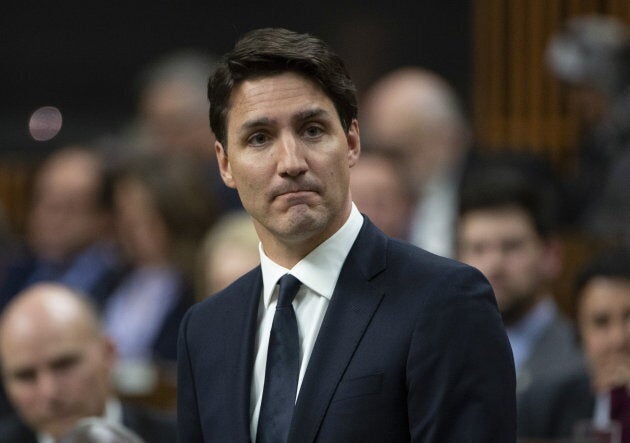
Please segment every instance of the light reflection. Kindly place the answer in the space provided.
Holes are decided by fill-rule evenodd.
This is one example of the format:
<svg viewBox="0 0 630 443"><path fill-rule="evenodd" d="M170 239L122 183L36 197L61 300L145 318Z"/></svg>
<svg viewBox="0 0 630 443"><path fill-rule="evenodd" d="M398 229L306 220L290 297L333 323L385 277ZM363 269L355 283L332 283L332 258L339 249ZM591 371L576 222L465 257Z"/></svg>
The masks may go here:
<svg viewBox="0 0 630 443"><path fill-rule="evenodd" d="M36 110L31 116L29 122L29 132L32 138L38 141L48 141L55 137L61 129L62 125L62 114L58 108L51 106L45 106Z"/></svg>

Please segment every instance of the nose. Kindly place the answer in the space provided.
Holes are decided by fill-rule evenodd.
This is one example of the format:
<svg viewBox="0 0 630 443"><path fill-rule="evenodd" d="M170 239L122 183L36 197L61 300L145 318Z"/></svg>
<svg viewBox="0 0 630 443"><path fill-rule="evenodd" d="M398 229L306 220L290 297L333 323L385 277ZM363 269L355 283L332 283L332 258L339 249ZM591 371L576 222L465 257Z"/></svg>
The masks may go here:
<svg viewBox="0 0 630 443"><path fill-rule="evenodd" d="M59 388L57 379L55 375L49 372L44 372L39 375L38 380L38 389L40 396L49 400L55 399L58 394Z"/></svg>
<svg viewBox="0 0 630 443"><path fill-rule="evenodd" d="M305 155L305 149L299 141L296 135L289 133L287 134L283 134L279 139L277 153L277 167L279 175L284 176L296 177L305 172L308 168L308 166Z"/></svg>
<svg viewBox="0 0 630 443"><path fill-rule="evenodd" d="M480 254L478 261L478 268L486 277L490 279L500 273L504 262L504 258L500 248L493 246L488 246L484 252Z"/></svg>

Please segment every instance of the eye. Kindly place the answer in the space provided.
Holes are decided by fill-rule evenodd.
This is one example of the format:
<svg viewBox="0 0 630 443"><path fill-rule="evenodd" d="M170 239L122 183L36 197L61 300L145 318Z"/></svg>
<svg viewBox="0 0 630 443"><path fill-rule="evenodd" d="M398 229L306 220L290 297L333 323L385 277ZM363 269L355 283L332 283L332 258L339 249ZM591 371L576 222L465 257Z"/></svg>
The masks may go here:
<svg viewBox="0 0 630 443"><path fill-rule="evenodd" d="M322 135L324 131L322 127L318 125L312 124L310 124L305 128L304 133L306 137L311 138L316 138Z"/></svg>
<svg viewBox="0 0 630 443"><path fill-rule="evenodd" d="M602 329L607 328L610 322L610 317L608 314L604 313L597 313L592 317L591 321L593 326L597 329Z"/></svg>
<svg viewBox="0 0 630 443"><path fill-rule="evenodd" d="M250 136L247 141L248 145L253 146L261 146L265 144L268 140L268 136L266 134L259 132L257 132Z"/></svg>
<svg viewBox="0 0 630 443"><path fill-rule="evenodd" d="M56 372L63 372L68 371L72 369L80 363L81 357L82 356L73 354L69 355L62 356L52 361L50 365L52 370Z"/></svg>
<svg viewBox="0 0 630 443"><path fill-rule="evenodd" d="M35 381L36 376L36 372L34 368L23 368L25 369L20 369L13 372L12 377L15 380L22 383L31 383Z"/></svg>

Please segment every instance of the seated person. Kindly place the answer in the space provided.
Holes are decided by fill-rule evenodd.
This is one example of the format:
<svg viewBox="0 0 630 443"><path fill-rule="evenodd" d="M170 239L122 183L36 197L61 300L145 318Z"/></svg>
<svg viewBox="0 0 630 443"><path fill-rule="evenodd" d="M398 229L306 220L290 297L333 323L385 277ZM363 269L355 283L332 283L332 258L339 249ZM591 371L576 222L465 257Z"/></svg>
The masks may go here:
<svg viewBox="0 0 630 443"><path fill-rule="evenodd" d="M111 195L102 158L92 149L85 147L67 147L53 153L46 159L37 172L34 182L34 189L27 219L25 251L8 264L5 281L0 283L0 309L10 301L13 296L29 285L42 281L54 281L73 287L97 300L107 292L119 275L119 261L112 241L111 218Z"/></svg>
<svg viewBox="0 0 630 443"><path fill-rule="evenodd" d="M403 240L408 238L412 212L414 203L414 193L404 174L400 172L402 168L402 159L397 156L395 152L387 150L363 149L359 161L350 171L350 188L353 201L361 212L369 217L371 221L388 235Z"/></svg>
<svg viewBox="0 0 630 443"><path fill-rule="evenodd" d="M3 382L9 398L17 413L0 421L0 436L2 441L28 443L55 441L70 431L81 418L98 417L127 426L148 442L173 443L176 438L175 424L170 420L122 403L115 397L110 385L111 372L116 359L115 346L103 333L95 310L86 298L68 287L51 283L40 283L26 289L11 301L0 318L0 356Z"/></svg>
<svg viewBox="0 0 630 443"><path fill-rule="evenodd" d="M560 273L563 263L555 210L557 206L551 182L531 169L526 159L497 158L477 166L467 177L460 196L460 214L457 235L459 260L478 268L488 279L493 288L512 349L516 368L517 394L517 410L520 414L520 402L523 394L547 378L560 376L583 370L583 356L576 342L573 326L557 306L551 285Z"/></svg>
<svg viewBox="0 0 630 443"><path fill-rule="evenodd" d="M259 239L250 216L245 211L241 210L224 214L206 234L199 252L199 258L197 278L197 289L196 298L200 301L220 291L259 264L260 260L259 249Z"/></svg>
<svg viewBox="0 0 630 443"><path fill-rule="evenodd" d="M177 332L183 314L193 301L193 282L198 248L204 234L213 220L212 199L206 194L198 169L185 158L165 157L154 155L143 155L129 160L114 173L113 186L115 220L120 243L128 264L128 272L105 300L103 306L104 327L116 344L121 362L146 362L175 363Z"/></svg>
<svg viewBox="0 0 630 443"><path fill-rule="evenodd" d="M577 281L574 306L577 310L577 322L581 344L587 360L588 371L550 382L536 388L523 397L519 419L519 435L528 438L567 438L571 436L577 423L585 420L592 421L597 428L606 428L613 419L623 426L622 443L630 442L630 404L628 393L630 386L630 250L618 250L607 252L584 268Z"/></svg>

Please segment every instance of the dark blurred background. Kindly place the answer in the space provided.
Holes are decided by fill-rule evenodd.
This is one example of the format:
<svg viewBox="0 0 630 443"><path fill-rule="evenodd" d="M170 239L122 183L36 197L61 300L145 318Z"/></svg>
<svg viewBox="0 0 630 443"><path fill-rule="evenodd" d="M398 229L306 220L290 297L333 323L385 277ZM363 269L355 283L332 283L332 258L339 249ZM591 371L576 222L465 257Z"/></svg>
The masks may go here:
<svg viewBox="0 0 630 443"><path fill-rule="evenodd" d="M359 88L363 89L380 74L401 65L421 65L438 72L451 82L466 101L470 94L471 11L468 2L409 1L396 5L374 2L321 0L317 2L300 2L279 0L274 2L217 1L120 2L32 1L4 3L0 11L2 98L0 102L0 152L19 155L47 151L65 143L118 130L133 114L138 86L138 75L148 63L161 55L180 48L193 48L219 55L229 50L240 35L256 27L279 26L316 34L330 43L344 58ZM57 137L45 142L36 142L28 135L28 120L33 111L46 105L58 107L63 117L63 127Z"/></svg>

